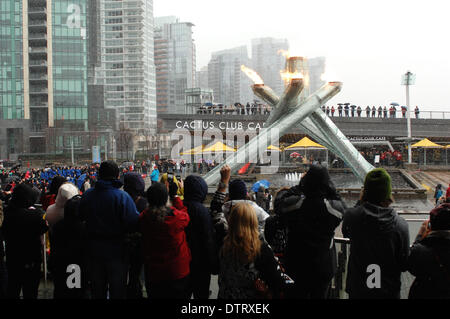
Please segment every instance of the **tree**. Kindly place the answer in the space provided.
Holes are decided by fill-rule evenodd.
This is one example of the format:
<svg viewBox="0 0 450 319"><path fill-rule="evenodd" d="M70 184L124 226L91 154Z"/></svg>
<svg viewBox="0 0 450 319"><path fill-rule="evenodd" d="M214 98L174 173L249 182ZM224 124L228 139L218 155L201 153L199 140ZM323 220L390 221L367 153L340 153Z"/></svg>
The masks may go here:
<svg viewBox="0 0 450 319"><path fill-rule="evenodd" d="M125 127L126 126L122 123L121 123L118 131L116 141L117 139L117 146L122 158L123 158L123 152L126 151L126 159L128 162L129 158L129 151L134 149L134 140L135 136L134 132L130 129Z"/></svg>

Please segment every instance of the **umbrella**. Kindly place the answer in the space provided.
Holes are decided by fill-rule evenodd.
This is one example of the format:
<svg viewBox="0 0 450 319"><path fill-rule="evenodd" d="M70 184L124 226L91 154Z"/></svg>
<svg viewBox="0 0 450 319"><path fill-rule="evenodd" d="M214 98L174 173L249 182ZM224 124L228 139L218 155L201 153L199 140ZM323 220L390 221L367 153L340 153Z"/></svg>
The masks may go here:
<svg viewBox="0 0 450 319"><path fill-rule="evenodd" d="M213 106L213 104L209 102L204 104L206 105L204 106Z"/></svg>
<svg viewBox="0 0 450 319"><path fill-rule="evenodd" d="M259 180L261 181L257 181L252 187L252 190L253 192L257 192L262 185L265 189L269 188L270 184L270 182L266 180Z"/></svg>
<svg viewBox="0 0 450 319"><path fill-rule="evenodd" d="M395 106L399 106L399 104L395 102L393 102L389 105Z"/></svg>
<svg viewBox="0 0 450 319"><path fill-rule="evenodd" d="M302 155L297 152L294 152L290 154L290 157L293 158L299 157Z"/></svg>

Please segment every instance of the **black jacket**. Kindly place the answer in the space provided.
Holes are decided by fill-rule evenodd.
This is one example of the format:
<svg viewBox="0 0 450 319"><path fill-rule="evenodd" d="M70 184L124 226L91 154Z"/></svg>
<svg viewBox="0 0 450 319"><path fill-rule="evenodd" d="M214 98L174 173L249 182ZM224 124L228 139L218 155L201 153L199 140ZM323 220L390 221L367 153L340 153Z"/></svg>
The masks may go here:
<svg viewBox="0 0 450 319"><path fill-rule="evenodd" d="M450 299L450 231L433 231L425 238L418 237L412 247L408 261L408 271L416 277L414 282L410 289L409 296L410 299Z"/></svg>
<svg viewBox="0 0 450 319"><path fill-rule="evenodd" d="M343 214L345 210L345 204L339 200L328 200L320 196L318 197L308 197L301 199L300 208L284 216L286 225L288 226L288 239L285 256L287 273L296 281L301 281L300 278L314 278L325 281L331 280L336 271L337 265L336 254L334 244L335 229L341 224Z"/></svg>
<svg viewBox="0 0 450 319"><path fill-rule="evenodd" d="M42 260L43 245L42 247L41 237L48 229L46 222L43 218L44 212L40 209L32 207L21 207L15 203L11 202L5 210L5 216L2 228L2 232L6 245L6 251L5 251L7 262L13 264L17 263L19 264L40 263Z"/></svg>
<svg viewBox="0 0 450 319"><path fill-rule="evenodd" d="M368 203L364 203L360 206L348 209L345 214L342 229L343 235L351 240L350 254L349 258L346 290L352 298L362 298L366 299L377 298L400 298L401 272L406 271L407 261L409 250L409 232L407 222L391 208L384 208ZM370 289L367 285L367 279L373 273L366 270L371 265L378 265L381 270L381 288Z"/></svg>
<svg viewBox="0 0 450 319"><path fill-rule="evenodd" d="M191 250L192 259L191 264L191 271L209 272L216 275L218 271L218 255L217 248L215 244L214 230L212 220L209 211L203 204L208 192L208 188L206 183L201 177L192 175L187 177L184 183L184 204L187 208L190 219L189 225L186 230L187 241Z"/></svg>

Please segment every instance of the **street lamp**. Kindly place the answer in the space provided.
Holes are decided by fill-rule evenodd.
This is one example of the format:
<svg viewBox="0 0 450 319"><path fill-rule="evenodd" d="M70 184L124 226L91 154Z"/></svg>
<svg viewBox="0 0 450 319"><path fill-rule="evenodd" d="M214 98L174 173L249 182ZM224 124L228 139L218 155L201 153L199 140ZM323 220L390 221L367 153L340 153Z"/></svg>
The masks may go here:
<svg viewBox="0 0 450 319"><path fill-rule="evenodd" d="M407 73L402 76L402 85L406 85L406 96L407 118L407 130L408 136L407 134L408 148L408 163L412 165L412 157L411 142L412 136L411 132L410 101L409 90L409 86L415 84L416 75L412 74L409 70Z"/></svg>

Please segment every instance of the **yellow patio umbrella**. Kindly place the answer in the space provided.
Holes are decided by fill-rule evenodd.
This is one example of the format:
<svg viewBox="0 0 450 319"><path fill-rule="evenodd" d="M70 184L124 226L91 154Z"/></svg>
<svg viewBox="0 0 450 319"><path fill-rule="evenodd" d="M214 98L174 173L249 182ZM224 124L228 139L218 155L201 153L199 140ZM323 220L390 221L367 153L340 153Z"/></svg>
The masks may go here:
<svg viewBox="0 0 450 319"><path fill-rule="evenodd" d="M202 146L198 146L190 150L180 153L180 155L192 155L201 154L204 148L204 145L200 145Z"/></svg>
<svg viewBox="0 0 450 319"><path fill-rule="evenodd" d="M271 145L266 149L269 151L281 151L281 150L280 148L273 145Z"/></svg>
<svg viewBox="0 0 450 319"><path fill-rule="evenodd" d="M413 148L423 148L424 150L424 165L426 165L426 149L431 148L444 148L444 147L431 141L426 138L411 146Z"/></svg>
<svg viewBox="0 0 450 319"><path fill-rule="evenodd" d="M224 153L235 152L237 151L233 148L232 148L221 142L218 142L213 145L204 149L203 150L202 152L203 154L208 153Z"/></svg>
<svg viewBox="0 0 450 319"><path fill-rule="evenodd" d="M296 143L284 149L285 150L297 150L304 149L305 151L305 159L306 157L306 150L309 149L326 149L327 151L327 163L328 161L328 150L323 146L313 141L307 137L305 137Z"/></svg>

